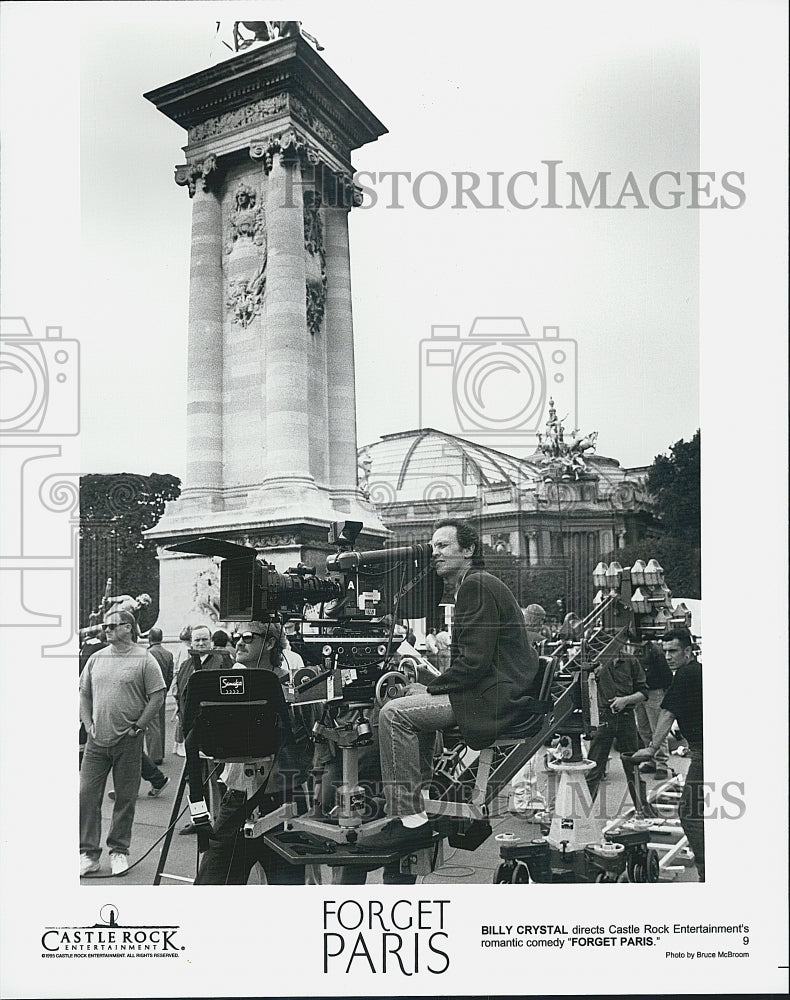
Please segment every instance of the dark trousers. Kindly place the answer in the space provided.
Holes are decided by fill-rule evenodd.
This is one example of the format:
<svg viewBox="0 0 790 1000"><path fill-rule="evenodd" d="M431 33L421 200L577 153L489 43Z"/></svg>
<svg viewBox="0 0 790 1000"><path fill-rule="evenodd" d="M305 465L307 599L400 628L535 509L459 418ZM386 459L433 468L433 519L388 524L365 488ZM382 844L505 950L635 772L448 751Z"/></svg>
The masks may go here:
<svg viewBox="0 0 790 1000"><path fill-rule="evenodd" d="M203 855L195 885L246 885L254 863L260 863L265 873L268 884L277 885L304 884L304 866L290 864L265 845L263 836L251 839L244 836L246 792L229 790L223 797L209 848ZM278 796L264 796L261 805L261 813L272 812L279 804Z"/></svg>
<svg viewBox="0 0 790 1000"><path fill-rule="evenodd" d="M701 748L690 747L690 766L686 776L683 792L679 804L678 812L681 824L694 856L700 882L705 882L705 862L703 818L705 789L703 783L703 753Z"/></svg>
<svg viewBox="0 0 790 1000"><path fill-rule="evenodd" d="M595 800L612 746L616 742L618 751L622 754L634 753L641 746L634 716L632 711L625 711L614 716L600 725L591 741L587 758L595 762L596 767L587 773L586 779L591 798ZM628 766L623 762L629 793L636 809L642 812L645 800L645 788L637 767Z"/></svg>
<svg viewBox="0 0 790 1000"><path fill-rule="evenodd" d="M159 788L165 783L165 776L161 770L155 765L147 754L143 751L141 762L141 776L143 780L151 783L154 787Z"/></svg>

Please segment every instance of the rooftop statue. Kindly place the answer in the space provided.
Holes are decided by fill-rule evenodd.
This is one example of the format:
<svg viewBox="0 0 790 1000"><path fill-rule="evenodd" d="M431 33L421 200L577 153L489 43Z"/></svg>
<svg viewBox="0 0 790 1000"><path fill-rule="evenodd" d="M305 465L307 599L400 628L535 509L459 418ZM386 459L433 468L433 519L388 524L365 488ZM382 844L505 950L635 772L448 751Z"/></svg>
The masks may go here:
<svg viewBox="0 0 790 1000"><path fill-rule="evenodd" d="M243 22L234 22L233 33L234 48L236 52L240 52L256 43L267 43L284 37L302 36L315 45L317 51L323 51L324 47L320 43L316 37L303 30L301 21L247 21ZM246 37L242 34L241 27L253 33L252 37Z"/></svg>
<svg viewBox="0 0 790 1000"><path fill-rule="evenodd" d="M570 443L565 440L565 433L562 419L558 419L553 399L549 399L549 413L545 433L538 433L539 448L544 457L540 462L548 467L546 471L549 478L578 479L589 471L584 456L594 451L596 447L598 432L593 432L580 438L578 427L572 433Z"/></svg>

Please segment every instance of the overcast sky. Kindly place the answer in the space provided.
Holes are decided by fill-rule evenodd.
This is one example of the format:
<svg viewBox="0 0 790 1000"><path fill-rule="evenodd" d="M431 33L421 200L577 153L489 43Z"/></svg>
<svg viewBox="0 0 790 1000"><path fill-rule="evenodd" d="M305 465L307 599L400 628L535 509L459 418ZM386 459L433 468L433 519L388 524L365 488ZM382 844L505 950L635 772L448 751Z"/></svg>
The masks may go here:
<svg viewBox="0 0 790 1000"><path fill-rule="evenodd" d="M507 180L520 171L538 172L538 188L546 192L547 160L559 160L559 203L570 201L567 171L578 171L589 189L600 171L609 171L612 204L631 170L647 202L650 179L659 171L699 169L698 46L689 30L644 33L638 21L604 27L592 9L569 21L559 7L519 5L505 17L449 19L447 4L422 5L418 22L386 33L370 19L317 15L304 23L325 45L324 58L390 130L387 136L353 154L359 171L437 172L450 186L443 205L441 181L429 175L416 188L402 181L401 209L392 208L392 180L376 182L377 203L351 213L351 250L356 349L359 444L419 425L420 343L436 324L457 324L465 334L476 315L522 316L534 338L548 325L578 344L579 426L600 431L599 450L627 464L643 464L698 427L698 211L632 208L637 198L624 198L622 210L515 208L507 197ZM150 4L127 21L105 4L83 21L81 47L81 138L84 397L87 413L124 414L128 401L103 374L122 343L132 372L141 431L130 444L135 469L183 472L190 205L186 191L173 183L173 165L183 161L184 132L143 99L142 93L202 69L228 51L215 36L215 22L201 4L185 4L176 23ZM454 208L454 171L501 172L500 209ZM86 420L82 436L83 468L102 471L115 468L113 420ZM559 412L573 414L568 379L556 395ZM513 199L526 204L534 194L523 176L512 189ZM482 204L492 203L489 177L480 187ZM443 429L460 432L449 406ZM518 375L501 386L504 392L519 392ZM670 381L659 376L669 362L675 374Z"/></svg>
<svg viewBox="0 0 790 1000"><path fill-rule="evenodd" d="M576 3L486 5L486 16L457 16L464 7L440 2L420 6L419 18L393 18L386 29L360 5L302 5L305 26L325 45L324 58L389 129L388 135L352 154L356 169L377 175L387 171L436 172L452 189L442 205L436 177L401 187L401 209L391 208L391 180L376 183L377 202L351 214L351 254L356 352L358 444L420 424L420 344L437 324L456 324L466 334L476 316L521 316L535 339L547 325L578 345L578 424L583 431L599 430L598 451L629 465L646 464L676 440L690 437L699 425L699 210L689 209L692 169L714 172L709 198L722 195L721 175L744 168L739 147L700 159L700 48L693 10L657 23L650 10L610 2L606 8ZM191 202L172 179L187 135L143 98L143 93L193 73L226 55L215 30L218 17L293 13L278 3L228 4L188 3L72 4L68 31L79 35L78 143L81 201L71 206L81 238L70 241L79 269L69 289L76 306L82 353L82 470L118 471L118 434L124 437L124 469L184 473L186 351ZM557 201L570 202L569 172L577 172L588 188L606 170L610 204L616 202L630 171L647 208L631 192L617 209L539 207L546 201L546 160L560 161ZM453 174L460 171L501 174L499 210L454 207ZM523 170L537 172L540 205L524 211L508 203L506 181ZM64 65L42 70L47 103L73 80L75 64L64 51ZM674 188L682 192L681 208L661 209L649 197L650 182L661 170L680 173L680 185L665 177L658 192L666 205ZM36 30L38 5L6 5L5 20ZM573 425L571 375L555 393L558 411ZM739 211L716 210L716 225L737 227ZM515 398L523 387L504 374L501 398ZM512 192L523 203L533 194L523 174ZM75 164L47 149L65 179ZM448 403L443 430L461 431ZM490 203L490 180L483 179L480 200ZM422 391L430 398L432 373L428 373Z"/></svg>

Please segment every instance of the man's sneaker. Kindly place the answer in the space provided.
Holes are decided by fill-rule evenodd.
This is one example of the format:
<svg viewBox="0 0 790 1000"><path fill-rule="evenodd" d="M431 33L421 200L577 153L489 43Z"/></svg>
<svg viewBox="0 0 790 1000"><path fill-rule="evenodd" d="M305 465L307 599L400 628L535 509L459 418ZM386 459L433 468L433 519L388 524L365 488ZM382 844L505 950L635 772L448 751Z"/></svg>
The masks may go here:
<svg viewBox="0 0 790 1000"><path fill-rule="evenodd" d="M163 790L169 782L169 776L164 776L164 780L159 786L152 785L148 792L148 797L156 797L160 795Z"/></svg>
<svg viewBox="0 0 790 1000"><path fill-rule="evenodd" d="M191 821L179 830L179 835L191 835L197 833L197 827Z"/></svg>
<svg viewBox="0 0 790 1000"><path fill-rule="evenodd" d="M98 858L94 858L84 853L80 855L80 877L83 877L92 873L99 871L100 867L100 862Z"/></svg>
<svg viewBox="0 0 790 1000"><path fill-rule="evenodd" d="M420 849L428 846L432 843L432 829L429 821L416 827L405 827L400 819L394 819L385 824L380 832L364 839L359 845L361 851L365 852L388 853Z"/></svg>
<svg viewBox="0 0 790 1000"><path fill-rule="evenodd" d="M125 874L129 868L127 855L121 852L110 852L110 859L111 871L113 876L119 876Z"/></svg>
<svg viewBox="0 0 790 1000"><path fill-rule="evenodd" d="M656 772L656 764L652 761L647 761L639 765L639 770L643 773L652 773Z"/></svg>
<svg viewBox="0 0 790 1000"><path fill-rule="evenodd" d="M653 776L655 780L668 780L673 774L667 768L657 767L656 768Z"/></svg>

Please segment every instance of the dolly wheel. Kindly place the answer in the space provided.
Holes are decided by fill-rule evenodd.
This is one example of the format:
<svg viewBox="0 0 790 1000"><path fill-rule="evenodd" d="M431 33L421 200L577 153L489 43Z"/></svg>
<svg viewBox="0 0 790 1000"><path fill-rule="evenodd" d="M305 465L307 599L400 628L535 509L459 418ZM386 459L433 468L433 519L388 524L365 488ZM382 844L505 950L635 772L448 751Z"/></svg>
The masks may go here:
<svg viewBox="0 0 790 1000"><path fill-rule="evenodd" d="M655 850L649 849L647 854L646 873L646 881L649 883L656 883L659 881L660 869L658 854Z"/></svg>
<svg viewBox="0 0 790 1000"><path fill-rule="evenodd" d="M612 881L605 872L599 872L596 876L594 881L599 884L606 883Z"/></svg>
<svg viewBox="0 0 790 1000"><path fill-rule="evenodd" d="M633 882L638 883L643 883L646 881L645 872L645 864L641 861L636 861L633 866Z"/></svg>
<svg viewBox="0 0 790 1000"><path fill-rule="evenodd" d="M511 884L525 884L529 883L529 871L527 865L519 861L516 865L511 878Z"/></svg>
<svg viewBox="0 0 790 1000"><path fill-rule="evenodd" d="M507 863L501 863L495 871L494 880L493 879L494 884L510 884L514 866Z"/></svg>

